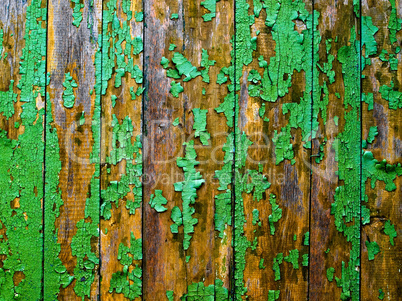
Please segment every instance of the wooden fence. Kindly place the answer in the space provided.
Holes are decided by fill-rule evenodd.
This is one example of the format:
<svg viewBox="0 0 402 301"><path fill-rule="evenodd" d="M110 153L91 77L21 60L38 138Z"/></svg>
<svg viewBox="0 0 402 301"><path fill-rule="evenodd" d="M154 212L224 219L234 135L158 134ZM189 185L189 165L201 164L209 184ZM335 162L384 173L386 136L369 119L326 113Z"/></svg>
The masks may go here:
<svg viewBox="0 0 402 301"><path fill-rule="evenodd" d="M361 300L402 300L402 81L401 46L402 2L398 0L315 0L1 0L0 13L0 300Z"/></svg>

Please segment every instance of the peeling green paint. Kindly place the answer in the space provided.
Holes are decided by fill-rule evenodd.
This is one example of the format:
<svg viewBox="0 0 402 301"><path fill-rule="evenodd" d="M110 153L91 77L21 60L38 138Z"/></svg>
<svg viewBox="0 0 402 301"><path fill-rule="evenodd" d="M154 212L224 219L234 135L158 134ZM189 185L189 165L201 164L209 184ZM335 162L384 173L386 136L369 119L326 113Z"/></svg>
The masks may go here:
<svg viewBox="0 0 402 301"><path fill-rule="evenodd" d="M172 123L173 126L178 126L180 124L180 120L178 116L176 119L175 117L175 119Z"/></svg>
<svg viewBox="0 0 402 301"><path fill-rule="evenodd" d="M206 0L201 2L201 7L202 5L205 9L209 11L209 13L205 13L202 17L203 18L205 22L210 21L214 18L216 17L216 3L220 1L221 0Z"/></svg>
<svg viewBox="0 0 402 301"><path fill-rule="evenodd" d="M215 170L215 177L218 178L219 186L218 191L224 191L215 195L215 216L214 214L215 230L220 231L219 237L223 239L224 231L227 225L232 225L232 207L231 200L232 200L230 187L232 180L232 167L234 156L234 137L233 132L228 134L227 139L222 149L225 154L223 162L223 166L221 170Z"/></svg>
<svg viewBox="0 0 402 301"><path fill-rule="evenodd" d="M70 72L69 72L65 74L65 80L63 83L64 90L62 95L63 101L63 105L67 108L71 108L74 106L75 100L75 96L73 91L73 87L74 88L78 87L78 85L70 74Z"/></svg>
<svg viewBox="0 0 402 301"><path fill-rule="evenodd" d="M112 147L110 151L110 155L106 158L106 162L110 164L115 165L122 161L125 166L125 173L121 174L120 181L112 181L108 184L107 188L101 191L102 202L101 207L101 215L106 219L110 219L112 207L111 205L113 202L117 208L119 201L126 197L129 192L132 192L134 196L134 200L126 199L126 208L129 210L130 214L135 214L136 209L140 208L142 197L142 184L140 180L142 173L142 155L141 150L142 146L141 141L141 137L139 134L133 143L131 142L134 129L131 120L127 115L120 125L115 115L113 114L112 126L113 128Z"/></svg>
<svg viewBox="0 0 402 301"><path fill-rule="evenodd" d="M201 67L206 68L202 70L201 71L201 75L203 79L203 82L209 83L210 82L209 71L210 66L214 66L216 62L215 60L209 60L209 56L207 50L203 49L202 50Z"/></svg>
<svg viewBox="0 0 402 301"><path fill-rule="evenodd" d="M166 291L166 296L168 300L169 301L173 301L174 299L174 292L169 290Z"/></svg>
<svg viewBox="0 0 402 301"><path fill-rule="evenodd" d="M395 0L389 0L389 1L391 4L392 9L391 12L389 19L388 27L390 34L389 36L391 44L393 44L396 42L397 42L396 34L402 27L402 20L399 18L398 17L396 8L396 4Z"/></svg>
<svg viewBox="0 0 402 301"><path fill-rule="evenodd" d="M195 131L195 138L200 137L200 142L201 140L202 145L207 145L209 144L210 134L207 130L206 128L207 124L207 120L206 115L207 117L208 110L202 110L198 108L194 108L192 111L194 115L194 121L193 128Z"/></svg>
<svg viewBox="0 0 402 301"><path fill-rule="evenodd" d="M389 108L394 110L402 108L402 92L395 90L393 90L394 86L394 84L392 80L391 83L391 88L386 85L381 86L379 90L381 94L382 98L383 98L389 102Z"/></svg>
<svg viewBox="0 0 402 301"><path fill-rule="evenodd" d="M274 280L277 281L281 279L280 272L280 265L282 264L283 260L283 253L279 253L275 258L274 256L273 262L273 266L272 268L274 272L275 277Z"/></svg>
<svg viewBox="0 0 402 301"><path fill-rule="evenodd" d="M133 300L138 297L142 295L142 270L139 264L135 263L135 261L142 260L142 239L140 238L136 239L131 232L130 247L127 246L120 242L117 258L122 266L123 264L123 270L112 274L109 291L111 294L114 290L117 293L121 293L130 300ZM131 269L129 268L135 264L135 266Z"/></svg>
<svg viewBox="0 0 402 301"><path fill-rule="evenodd" d="M280 294L280 290L269 290L268 295L268 301L274 301L279 299Z"/></svg>
<svg viewBox="0 0 402 301"><path fill-rule="evenodd" d="M181 94L184 90L185 89L181 86L180 82L176 83L177 82L173 81L171 83L170 93L175 97L178 98L180 92Z"/></svg>
<svg viewBox="0 0 402 301"><path fill-rule="evenodd" d="M284 257L284 261L292 264L293 268L295 269L299 269L298 258L299 260L299 251L296 249L292 250L290 250L288 256Z"/></svg>
<svg viewBox="0 0 402 301"><path fill-rule="evenodd" d="M379 292L378 299L383 300L385 296L384 291L381 289L379 289Z"/></svg>
<svg viewBox="0 0 402 301"><path fill-rule="evenodd" d="M62 164L60 160L60 150L58 138L57 129L51 126L53 122L52 113L52 104L49 96L47 99L46 130L46 140L45 144L46 150L46 155L45 162L46 166L45 179L45 206L44 251L44 300L56 300L61 286L65 288L73 281L74 277L69 275L59 256L62 247L57 243L58 237L58 230L55 225L56 219L60 213L60 208L63 204L60 190L58 186L59 182L59 174L61 170Z"/></svg>
<svg viewBox="0 0 402 301"><path fill-rule="evenodd" d="M331 268L328 268L326 272L328 281L332 282L334 278L335 269L333 267L329 267Z"/></svg>
<svg viewBox="0 0 402 301"><path fill-rule="evenodd" d="M259 268L261 269L265 269L266 267L264 265L264 258L261 258L259 264Z"/></svg>
<svg viewBox="0 0 402 301"><path fill-rule="evenodd" d="M180 214L182 218L182 224L184 229L183 250L188 250L192 236L189 234L194 233L194 227L199 220L191 216L195 213L195 209L190 205L194 205L197 197L197 190L205 181L199 172L194 168L200 163L195 160L197 156L194 146L194 142L192 139L191 141L182 143L185 147L185 157L177 157L176 161L178 167L182 168L184 172L184 181L174 183L175 192L182 192L182 206L183 210ZM174 225L181 226L176 221L180 218L177 209L180 210L176 205L174 213L172 209L172 219L175 223Z"/></svg>
<svg viewBox="0 0 402 301"><path fill-rule="evenodd" d="M179 15L176 13L172 13L170 18L171 20L178 19Z"/></svg>
<svg viewBox="0 0 402 301"><path fill-rule="evenodd" d="M282 216L282 210L276 203L276 196L273 194L271 194L270 197L270 203L272 207L272 212L269 216L268 219L270 227L270 231L271 235L274 235L275 233L275 227L274 223L278 222Z"/></svg>
<svg viewBox="0 0 402 301"><path fill-rule="evenodd" d="M345 122L344 131L338 135L333 145L336 153L335 160L338 161L338 174L339 180L343 181L343 185L337 187L335 191L334 202L331 206L331 212L334 216L336 229L343 234L350 243L351 247L349 254L349 262L347 267L342 261L342 278L337 281L337 286L342 287L341 300L359 300L359 284L360 248L360 220L361 216L360 201L361 186L360 179L360 164L361 156L360 144L355 142L360 140L361 126L360 119L361 115L360 108L360 100L357 96L360 92L360 43L356 39L355 27L351 31L350 46L344 46L338 50L338 60L342 65L342 72L345 86L344 103L345 111L344 116Z"/></svg>
<svg viewBox="0 0 402 301"><path fill-rule="evenodd" d="M15 111L14 108L14 103L17 102L17 94L13 92L14 88L14 80L10 80L9 90L4 92L0 90L0 113L3 113L3 116L5 116L7 120L13 115Z"/></svg>
<svg viewBox="0 0 402 301"><path fill-rule="evenodd" d="M187 293L182 296L179 300L188 301L199 301L222 300L228 300L229 296L228 290L224 286L223 288L223 283L220 279L216 279L214 285L209 285L207 288L202 282L190 284L187 289Z"/></svg>
<svg viewBox="0 0 402 301"><path fill-rule="evenodd" d="M39 0L33 0L27 5L24 37L25 45L22 51L19 72L21 76L17 86L22 111L18 121L24 128L24 132L18 135L18 140L8 139L6 131L0 129L0 192L2 196L0 203L0 214L1 226L4 230L4 234L0 238L0 253L3 257L0 272L0 299L7 300L39 300L43 298L42 289L42 277L43 243L42 206L44 181L43 177L44 149L45 145L43 141L45 108L38 108L36 104L37 99L45 101L45 91L46 77L45 73L46 59L46 4ZM14 112L13 103L16 98L14 91L14 83L10 82L9 91L0 93L0 110L7 119L12 116ZM50 162L50 169L48 177L52 182L47 184L46 188L58 184L57 180L57 167ZM46 231L45 243L54 249L57 257L57 245L48 234L54 230L54 225L49 225L51 231ZM14 285L14 277L18 277L19 272L22 279ZM60 286L61 282L59 277L52 285ZM60 265L61 275L64 271ZM54 179L52 170L56 172ZM53 200L48 200L50 205Z"/></svg>
<svg viewBox="0 0 402 301"><path fill-rule="evenodd" d="M167 204L167 199L163 197L162 192L162 190L155 190L155 197L152 193L151 195L149 203L151 207L155 209L155 211L159 212L159 213L163 212L167 210L168 209L163 206Z"/></svg>
<svg viewBox="0 0 402 301"><path fill-rule="evenodd" d="M365 244L367 248L368 254L368 260L374 260L375 255L379 253L380 251L380 249L377 243L378 242L373 241L373 242L366 241Z"/></svg>
<svg viewBox="0 0 402 301"><path fill-rule="evenodd" d="M72 17L73 15L73 20L72 24L78 28L79 28L80 25L83 19L82 12L81 10L84 8L84 4L80 4L82 0L71 0L71 2L74 6L73 8L73 12Z"/></svg>
<svg viewBox="0 0 402 301"><path fill-rule="evenodd" d="M309 254L303 254L302 257L302 266L307 267L309 262Z"/></svg>
<svg viewBox="0 0 402 301"><path fill-rule="evenodd" d="M389 236L389 240L392 246L394 246L394 238L398 237L397 236L397 233L395 229L395 226L388 220L387 220L384 225L384 233Z"/></svg>
<svg viewBox="0 0 402 301"><path fill-rule="evenodd" d="M259 226L261 226L261 221L259 219L259 210L257 209L253 209L252 214L253 218L252 219L252 224L255 225L258 223Z"/></svg>

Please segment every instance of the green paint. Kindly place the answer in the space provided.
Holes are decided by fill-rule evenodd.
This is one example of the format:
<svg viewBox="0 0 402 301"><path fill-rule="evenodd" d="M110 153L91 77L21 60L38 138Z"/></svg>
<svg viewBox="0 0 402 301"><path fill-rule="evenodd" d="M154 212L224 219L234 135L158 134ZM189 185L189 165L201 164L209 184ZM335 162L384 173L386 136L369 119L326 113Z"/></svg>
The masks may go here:
<svg viewBox="0 0 402 301"><path fill-rule="evenodd" d="M335 219L335 225L338 231L344 234L351 247L349 254L349 262L347 267L342 261L342 278L337 281L337 285L342 288L341 299L359 300L359 277L360 255L360 220L361 216L360 201L361 186L360 179L360 160L361 156L360 143L355 143L360 140L361 127L360 120L361 115L360 108L360 98L355 96L360 94L360 44L356 39L354 26L351 30L350 46L344 46L338 50L338 60L342 65L342 71L345 88L344 101L345 112L344 117L345 122L344 131L338 135L334 144L336 153L335 158L338 163L338 176L343 185L338 186L335 191L334 202L331 206L331 214L333 214Z"/></svg>
<svg viewBox="0 0 402 301"><path fill-rule="evenodd" d="M184 172L184 181L174 183L175 192L182 192L182 206L183 210L181 214L182 216L182 222L184 229L183 247L185 251L189 248L191 237L190 233L194 233L194 227L197 223L198 219L192 217L196 210L190 205L194 205L197 197L197 189L205 182L200 173L196 171L195 167L200 163L194 159L198 156L194 148L194 141L192 140L189 142L184 142L185 150L185 158L177 157L176 161L178 167L182 168ZM173 210L172 213L172 219L177 226L177 219L173 219Z"/></svg>
<svg viewBox="0 0 402 301"><path fill-rule="evenodd" d="M226 76L228 73L228 69L226 68L224 68L218 73L217 78L217 82L220 86L221 85L227 82L228 78Z"/></svg>
<svg viewBox="0 0 402 301"><path fill-rule="evenodd" d="M224 231L227 225L232 225L231 191L229 188L231 184L232 180L232 167L234 156L234 138L233 131L227 135L227 140L223 146L222 150L225 153L223 162L223 166L221 170L215 170L215 177L218 178L219 184L220 185L218 189L221 193L215 195L215 213L214 217L215 229L220 232L219 237L223 239Z"/></svg>
<svg viewBox="0 0 402 301"><path fill-rule="evenodd" d="M259 210L257 209L253 209L252 214L253 218L252 216L252 224L255 225L258 223L259 226L261 226L261 221L259 219Z"/></svg>
<svg viewBox="0 0 402 301"><path fill-rule="evenodd" d="M310 232L306 232L304 236L304 238L303 245L308 246L310 241Z"/></svg>
<svg viewBox="0 0 402 301"><path fill-rule="evenodd" d="M365 51L364 55L367 59L370 55L373 55L377 53L377 43L374 37L374 35L378 32L378 28L372 24L372 18L368 16L362 16L361 20L362 24L362 47L366 46L365 47Z"/></svg>
<svg viewBox="0 0 402 301"><path fill-rule="evenodd" d="M327 273L326 271L328 281L332 282L334 278L335 269L332 267L331 267L327 269Z"/></svg>
<svg viewBox="0 0 402 301"><path fill-rule="evenodd" d="M163 57L162 57L160 65L161 63L162 67L166 69L168 67L169 61L167 58Z"/></svg>
<svg viewBox="0 0 402 301"><path fill-rule="evenodd" d="M271 235L274 235L275 233L275 228L274 223L279 221L282 216L282 210L276 203L276 196L273 194L271 194L270 197L270 202L272 209L272 213L269 215L268 219L270 227L270 231Z"/></svg>
<svg viewBox="0 0 402 301"><path fill-rule="evenodd" d="M221 0L206 0L201 2L201 6L203 6L207 11L208 9L209 13L207 13L202 16L205 22L213 20L211 19L215 17L216 17L216 3L220 1Z"/></svg>
<svg viewBox="0 0 402 301"><path fill-rule="evenodd" d="M296 241L297 240L297 236L298 235L294 234L293 239L293 241Z"/></svg>
<svg viewBox="0 0 402 301"><path fill-rule="evenodd" d="M379 289L379 292L378 299L383 300L385 296L385 294L383 290L381 289Z"/></svg>
<svg viewBox="0 0 402 301"><path fill-rule="evenodd" d="M58 230L55 226L56 219L60 213L60 208L63 204L61 193L59 186L59 174L61 170L62 164L60 160L60 152L57 129L52 126L53 122L52 113L52 103L49 96L47 102L46 127L46 140L45 144L46 150L46 169L45 176L46 180L45 187L45 224L44 235L45 239L44 246L44 300L56 300L61 286L65 288L73 281L74 277L69 275L59 256L62 247L57 243L58 237Z"/></svg>
<svg viewBox="0 0 402 301"><path fill-rule="evenodd" d="M113 95L111 97L112 107L114 108L116 104L117 96Z"/></svg>
<svg viewBox="0 0 402 301"><path fill-rule="evenodd" d="M378 130L377 126L374 126L370 127L368 135L367 140L368 143L372 143L377 135L378 135Z"/></svg>
<svg viewBox="0 0 402 301"><path fill-rule="evenodd" d="M59 244L54 239L54 225L51 224L52 218L50 213L45 221L50 227L42 234L43 226L42 204L44 183L43 179L44 147L43 137L44 131L49 129L49 121L44 119L45 112L43 108L38 109L36 105L37 98L44 102L46 78L45 72L46 60L46 17L47 7L39 0L31 0L27 6L24 37L25 45L22 51L19 72L21 77L17 86L22 111L17 122L24 128L23 133L19 134L18 140L9 139L6 131L0 129L0 192L2 196L0 203L0 214L1 226L6 234L0 237L0 253L2 257L2 266L0 270L0 300L43 300L42 287L42 273L43 253L57 257ZM9 91L0 93L0 110L7 119L14 114L13 103L16 97L13 91L14 83L10 82ZM57 162L51 160L49 164L50 169L46 177L50 182L44 187L47 193L58 184L58 175ZM59 277L54 279L53 287L49 289L49 283L45 283L44 294L53 293L56 286L56 296L64 275L64 268L61 264ZM13 279L16 273L22 273L23 279L15 286ZM45 274L52 274L54 270L49 269L49 261L45 260ZM57 194L54 199L44 199L47 204L59 201ZM43 242L49 247L54 249L50 253L43 249ZM57 136L49 136L51 141L58 145ZM58 210L58 204L55 204L54 215ZM51 150L47 158L51 158L54 153ZM57 263L58 259L49 259Z"/></svg>
<svg viewBox="0 0 402 301"><path fill-rule="evenodd" d="M155 190L155 197L152 193L151 195L149 203L151 207L155 209L155 211L159 212L159 213L163 212L167 210L168 209L163 206L167 204L167 199L163 197L162 192L162 190Z"/></svg>
<svg viewBox="0 0 402 301"><path fill-rule="evenodd" d="M271 185L266 178L262 173L262 168L263 168L261 164L259 164L259 171L253 170L248 170L247 172L249 176L250 179L246 185L246 192L249 193L253 192L253 200L255 200L259 201L263 198L263 194Z"/></svg>
<svg viewBox="0 0 402 301"><path fill-rule="evenodd" d="M392 246L394 246L394 238L398 237L397 236L397 233L395 229L395 226L388 220L387 220L384 225L384 233L389 236L389 240Z"/></svg>
<svg viewBox="0 0 402 301"><path fill-rule="evenodd" d="M194 108L192 111L194 115L194 121L193 128L195 131L195 138L200 137L200 142L201 140L202 145L206 145L210 144L208 142L210 138L210 134L207 130L206 128L207 124L206 116L208 112L208 110L202 110L198 108Z"/></svg>
<svg viewBox="0 0 402 301"><path fill-rule="evenodd" d="M173 55L172 61L175 65L177 69L180 76L185 75L185 78L182 80L185 82L189 81L194 78L202 74L201 73L201 72L196 70L198 69L190 63L183 55L177 52L176 51Z"/></svg>
<svg viewBox="0 0 402 301"><path fill-rule="evenodd" d="M174 44L170 44L169 49L169 51L173 51L177 46Z"/></svg>
<svg viewBox="0 0 402 301"><path fill-rule="evenodd" d="M171 20L178 19L179 15L176 13L172 13L170 18Z"/></svg>
<svg viewBox="0 0 402 301"><path fill-rule="evenodd" d="M135 21L138 22L142 22L143 20L143 12L135 12Z"/></svg>
<svg viewBox="0 0 402 301"><path fill-rule="evenodd" d="M269 290L268 295L268 301L274 301L279 299L280 294L280 290Z"/></svg>
<svg viewBox="0 0 402 301"><path fill-rule="evenodd" d="M261 258L259 264L259 268L261 269L265 269L266 267L264 265L264 258Z"/></svg>
<svg viewBox="0 0 402 301"><path fill-rule="evenodd" d="M3 29L0 29L0 59L2 59L3 45L4 36L4 32Z"/></svg>
<svg viewBox="0 0 402 301"><path fill-rule="evenodd" d="M78 85L70 74L70 72L69 72L65 74L65 80L63 83L64 90L62 95L63 101L63 105L67 108L71 108L74 106L75 100L75 96L73 91L73 87L74 88L78 87Z"/></svg>
<svg viewBox="0 0 402 301"><path fill-rule="evenodd" d="M71 3L74 4L72 17L73 15L73 20L72 24L78 28L79 28L80 25L83 19L82 12L81 10L84 8L84 4L80 4L81 0L71 0Z"/></svg>
<svg viewBox="0 0 402 301"><path fill-rule="evenodd" d="M199 301L222 300L228 300L229 296L228 290L224 286L223 288L223 283L220 279L216 279L214 285L210 285L207 287L204 286L204 283L201 282L197 283L193 283L189 285L187 289L187 293L182 296L179 300L188 301Z"/></svg>
<svg viewBox="0 0 402 301"><path fill-rule="evenodd" d="M375 255L379 253L380 252L380 248L377 243L378 242L373 241L373 242L366 241L365 244L367 248L368 254L368 259L370 260L374 260Z"/></svg>
<svg viewBox="0 0 402 301"><path fill-rule="evenodd" d="M85 113L83 110L79 120L79 125L81 126L85 124Z"/></svg>
<svg viewBox="0 0 402 301"><path fill-rule="evenodd" d="M178 126L180 122L180 120L178 116L176 119L175 117L175 119L172 123L173 126Z"/></svg>
<svg viewBox="0 0 402 301"><path fill-rule="evenodd" d="M302 266L307 267L309 262L309 255L307 254L303 254L302 257Z"/></svg>
<svg viewBox="0 0 402 301"><path fill-rule="evenodd" d="M395 110L399 108L402 108L402 92L395 90L393 90L394 86L394 84L392 80L391 83L391 88L386 85L381 86L379 90L381 94L382 98L383 98L389 102L389 108Z"/></svg>
<svg viewBox="0 0 402 301"><path fill-rule="evenodd" d="M117 258L123 267L122 271L117 272L112 274L109 291L111 294L114 290L117 293L121 293L130 300L133 300L138 297L142 295L142 270L139 264L135 263L135 267L130 272L128 267L133 266L134 261L142 260L142 242L141 238L137 239L134 236L132 232L131 234L130 247L126 246L122 243L120 243Z"/></svg>
<svg viewBox="0 0 402 301"><path fill-rule="evenodd" d="M166 296L168 300L169 301L173 301L174 299L174 292L169 290L166 291Z"/></svg>
<svg viewBox="0 0 402 301"><path fill-rule="evenodd" d="M368 111L373 110L374 104L374 97L373 93L370 93L366 94L362 93L362 101L368 104Z"/></svg>
<svg viewBox="0 0 402 301"><path fill-rule="evenodd" d="M170 92L174 97L178 98L180 92L181 94L184 90L179 81L177 84L175 81L172 81L171 84Z"/></svg>
<svg viewBox="0 0 402 301"><path fill-rule="evenodd" d="M192 256L186 256L186 263L188 263L191 257Z"/></svg>
<svg viewBox="0 0 402 301"><path fill-rule="evenodd" d="M0 90L0 113L3 113L3 116L5 116L7 120L14 114L14 103L17 102L17 94L13 92L14 88L14 80L10 80L9 90L4 92Z"/></svg>
<svg viewBox="0 0 402 301"><path fill-rule="evenodd" d="M299 251L296 249L289 251L289 255L285 257L284 256L284 261L287 262L291 263L294 269L298 269L299 267L298 261L299 257Z"/></svg>
<svg viewBox="0 0 402 301"><path fill-rule="evenodd" d="M266 110L265 105L265 103L263 103L259 109L259 116L262 118L264 115Z"/></svg>
<svg viewBox="0 0 402 301"><path fill-rule="evenodd" d="M201 71L201 75L203 79L203 82L209 83L210 82L209 71L210 66L214 66L216 62L215 60L209 60L209 56L207 50L203 49L202 50L201 67L206 68L202 70Z"/></svg>
<svg viewBox="0 0 402 301"><path fill-rule="evenodd" d="M402 20L398 18L398 14L397 13L395 0L389 0L389 1L391 4L392 9L391 12L389 19L388 28L390 32L390 40L391 44L393 44L397 42L396 34L402 27Z"/></svg>
<svg viewBox="0 0 402 301"><path fill-rule="evenodd" d="M125 173L121 174L119 181L113 181L109 182L107 188L101 191L102 202L101 207L101 214L106 220L111 218L112 203L114 203L117 208L118 206L119 200L123 200L131 191L134 195L134 200L126 199L126 207L130 212L130 214L135 214L136 209L140 208L142 197L142 185L140 179L142 175L142 156L141 149L142 147L140 134L138 135L133 143L131 142L134 130L131 120L127 115L120 125L116 116L113 113L112 128L113 126L112 147L109 155L106 159L106 162L113 165L117 165L119 162L123 162Z"/></svg>
<svg viewBox="0 0 402 301"><path fill-rule="evenodd" d="M277 281L281 279L280 274L280 266L282 263L284 258L283 257L283 253L279 253L275 258L274 256L273 262L273 266L272 268L274 272L275 277L274 280Z"/></svg>

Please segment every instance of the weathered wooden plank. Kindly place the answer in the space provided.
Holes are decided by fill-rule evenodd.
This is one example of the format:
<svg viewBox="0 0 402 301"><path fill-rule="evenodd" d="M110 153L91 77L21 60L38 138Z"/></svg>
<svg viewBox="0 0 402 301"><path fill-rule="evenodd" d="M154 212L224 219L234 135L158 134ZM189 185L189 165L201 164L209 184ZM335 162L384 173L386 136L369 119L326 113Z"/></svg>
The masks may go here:
<svg viewBox="0 0 402 301"><path fill-rule="evenodd" d="M33 298L40 299L42 294L41 290L43 249L42 230L43 177L44 121L46 44L46 2L33 0L26 2L6 1L0 6L0 100L1 178L0 183L1 199L0 203L1 239L1 279L0 298L10 300L18 296L23 299Z"/></svg>
<svg viewBox="0 0 402 301"><path fill-rule="evenodd" d="M317 137L313 142L311 208L311 225L310 244L311 256L309 294L310 300L335 300L351 298L353 300L359 300L360 278L359 266L360 254L360 143L361 139L360 88L360 48L358 40L360 21L354 9L358 12L359 2L353 7L353 1L342 2L334 1L316 1L313 8L317 11L319 35L314 43L319 45L317 61L313 69L314 74L318 74L319 82L314 86L313 103L313 110L322 110L322 118L318 128ZM340 280L334 281L337 276Z"/></svg>
<svg viewBox="0 0 402 301"><path fill-rule="evenodd" d="M46 77L45 73L46 59L46 1L31 0L33 1L3 1L0 10L0 163L1 173L0 184L1 200L0 198L1 244L0 260L1 272L0 299L11 300L17 297L21 299L33 299L38 300L42 297L41 282L43 275L43 229L42 225L43 213L43 182L45 87Z"/></svg>
<svg viewBox="0 0 402 301"><path fill-rule="evenodd" d="M235 254L237 270L235 274L236 288L236 300L240 300L243 294L238 290L244 286L248 290L244 295L253 300L285 300L289 299L302 300L307 298L308 278L308 257L309 247L303 243L306 234L309 230L309 212L310 168L304 163L309 162L310 154L311 119L312 61L312 21L311 2L300 1L297 6L291 1L283 1L279 3L264 1L240 1L236 6L236 79L239 83L239 112L237 125L239 129L236 139L236 170L240 175L236 175L236 203ZM242 243L248 243L248 247L245 251ZM251 142L248 147L245 141L246 137ZM254 20L253 24L249 23L248 18ZM237 209L243 207L244 213ZM245 277L242 286L241 277ZM246 239L241 236L244 231Z"/></svg>
<svg viewBox="0 0 402 301"><path fill-rule="evenodd" d="M230 41L234 30L232 1L222 1L211 7L207 9L192 1L167 2L147 1L145 5L145 52L146 94L145 109L146 133L144 145L144 170L146 178L144 189L145 218L144 223L144 298L166 299L166 291L172 291L174 301L187 294L198 299L203 294L227 298L228 292L222 286L229 288L229 277L231 262L231 229L225 224L230 222L230 191L231 175L224 169L227 179L214 180L215 170L222 170L224 156L223 145L227 139L228 128L225 117L218 115L215 110L228 92L226 83L220 86L216 83L221 68L230 66ZM151 195L160 189L167 200L166 212L158 213L148 205ZM231 171L230 146L226 153L227 166ZM175 82L172 86L168 76L173 77ZM214 214L219 221L219 227L214 220ZM225 73L234 72L225 69Z"/></svg>
<svg viewBox="0 0 402 301"><path fill-rule="evenodd" d="M397 49L401 44L401 33L396 33L401 27L398 23L401 17L401 1L379 1L374 4L368 1L362 1L362 22L363 60L368 57L363 73L362 88L363 96L371 101L362 105L363 145L363 205L370 210L367 214L367 222L363 211L362 243L361 300L370 300L379 298L383 296L385 300L398 300L401 294L400 287L402 280L400 269L402 262L402 251L401 228L402 214L401 210L402 190L402 180L397 174L401 175L402 170L398 169L397 164L401 164L402 114L400 100L395 102L395 96L401 94L401 54ZM387 164L397 167L396 171L392 166L379 168L379 164L385 159ZM377 244L380 252L377 254Z"/></svg>
<svg viewBox="0 0 402 301"><path fill-rule="evenodd" d="M96 63L96 56L101 54L98 46L101 14L101 1L86 2L79 8L80 2L60 1L50 0L49 7L47 69L50 74L50 82L47 88L49 97L46 120L49 124L46 133L46 180L47 184L45 200L45 269L44 285L45 300L54 300L59 292L58 298L62 300L78 300L85 298L95 299L99 292L99 276L98 272L99 256L99 207L100 197L99 193L100 149L100 94L95 85L100 85L100 65ZM61 245L53 246L56 241Z"/></svg>
<svg viewBox="0 0 402 301"><path fill-rule="evenodd" d="M101 300L128 300L141 299L142 287L141 277L142 243L142 186L141 182L142 168L141 140L142 129L142 88L143 76L142 72L143 26L142 1L112 1L103 2L102 83L102 169L101 194L102 198L101 213L101 275L102 279L101 292Z"/></svg>

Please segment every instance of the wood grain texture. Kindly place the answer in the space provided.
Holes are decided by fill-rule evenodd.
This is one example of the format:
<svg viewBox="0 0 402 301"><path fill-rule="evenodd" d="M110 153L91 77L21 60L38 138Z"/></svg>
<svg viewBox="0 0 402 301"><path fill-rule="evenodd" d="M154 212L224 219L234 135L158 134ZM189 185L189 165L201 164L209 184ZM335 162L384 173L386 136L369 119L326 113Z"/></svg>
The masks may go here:
<svg viewBox="0 0 402 301"><path fill-rule="evenodd" d="M400 270L402 263L402 246L400 225L401 217L402 184L401 177L397 177L394 181L396 188L392 191L387 191L384 182L377 181L374 188L371 187L374 179L368 179L364 186L368 199L367 203L363 202L370 210L370 223L362 227L362 249L361 296L362 300L377 300L380 288L384 293L384 300L398 300L401 295L401 284L402 280ZM382 86L391 86L391 80L395 83L393 90L401 92L401 53L396 54L397 62L397 70L392 70L390 63L381 61L380 54L384 48L389 54L395 54L397 46L401 45L401 36L399 32L396 36L397 42L391 43L391 33L388 27L392 12L392 6L390 1L381 1L374 3L367 1L362 1L362 15L371 17L373 25L379 29L375 34L374 38L378 45L375 53L370 56L371 65L367 65L363 71L362 89L364 94L373 93L374 103L372 110L365 102L362 109L363 139L368 139L369 132L371 127L377 127L378 134L372 142L367 144L367 151L371 152L376 160L381 161L385 159L387 163L393 165L401 163L401 145L402 133L401 122L402 114L400 109L389 108L391 104L380 91ZM372 260L368 259L366 241L375 242L379 245L380 253ZM397 236L394 240L394 247L390 242L390 237L385 234L384 227L388 220L396 227ZM401 1L396 1L396 17L401 19ZM367 54L367 46L365 46L363 55ZM367 32L368 39L371 36Z"/></svg>
<svg viewBox="0 0 402 301"><path fill-rule="evenodd" d="M95 0L92 8L86 3L83 10L83 20L78 28L72 24L73 20L72 11L69 1L49 1L48 44L48 64L47 68L51 75L50 83L47 88L52 106L53 125L57 132L59 138L60 158L62 164L59 176L59 187L64 204L60 210L60 215L56 222L56 229L58 229L58 241L61 246L60 257L70 275L74 275L74 270L77 264L77 258L73 254L72 241L77 232L76 224L85 217L86 200L91 194L91 181L98 163L93 163L90 158L93 149L100 146L94 145L92 126L95 112L95 94L90 91L94 89L95 81L95 54L97 50L100 34L102 1ZM70 73L78 86L73 89L75 97L75 105L71 108L65 108L63 96L66 73ZM79 280L75 280L72 284L61 290L59 296L59 300L80 300L74 289ZM91 287L91 300L95 300L99 292L99 276L96 266L94 270L95 278ZM99 242L95 237L91 242L91 248L99 257ZM80 118L84 114L85 122L81 125Z"/></svg>

